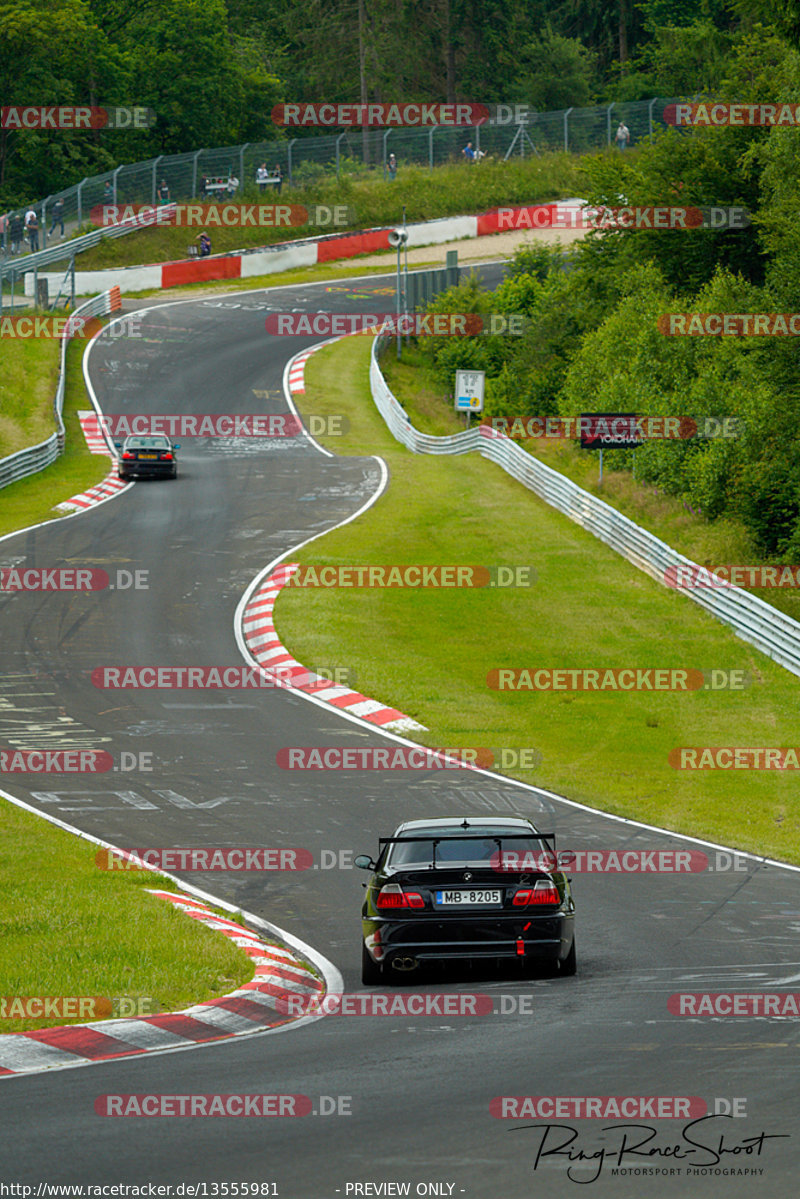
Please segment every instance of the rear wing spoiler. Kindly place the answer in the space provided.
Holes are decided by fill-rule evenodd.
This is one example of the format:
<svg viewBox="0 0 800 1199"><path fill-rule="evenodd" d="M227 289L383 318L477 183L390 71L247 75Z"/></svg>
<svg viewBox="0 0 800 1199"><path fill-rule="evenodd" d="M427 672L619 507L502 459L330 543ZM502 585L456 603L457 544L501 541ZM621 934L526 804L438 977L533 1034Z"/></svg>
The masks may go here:
<svg viewBox="0 0 800 1199"><path fill-rule="evenodd" d="M382 855L385 847L391 844L417 842L432 843L433 849L432 867L437 868L436 854L439 844L444 842L470 840L495 841L499 854L503 842L518 841L544 841L554 857L556 870L560 869L555 841L555 833L546 833L531 830L523 833L460 832L456 831L435 836L427 835L419 835L379 838L379 859Z"/></svg>

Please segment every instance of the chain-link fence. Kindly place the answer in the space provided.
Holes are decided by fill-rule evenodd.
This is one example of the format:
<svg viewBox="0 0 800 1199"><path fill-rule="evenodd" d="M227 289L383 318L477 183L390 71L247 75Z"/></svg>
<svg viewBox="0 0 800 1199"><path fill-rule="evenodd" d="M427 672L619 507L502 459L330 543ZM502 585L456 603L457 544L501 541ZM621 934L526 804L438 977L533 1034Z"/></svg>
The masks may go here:
<svg viewBox="0 0 800 1199"><path fill-rule="evenodd" d="M482 126L350 130L329 136L288 138L158 157L142 163L120 166L6 215L0 230L0 251L7 259L33 249L46 249L100 216L92 210L103 204L159 203L168 200L186 201L216 195L257 198L256 170L263 163L271 176L278 168L287 185L300 188L332 175L366 175L377 170L385 175L389 154L394 154L399 163L435 167L460 160L467 141L483 154L496 159L533 156L543 151L585 152L613 146L617 126L622 121L630 131L630 144L634 146L664 126L663 109L676 98L656 98L644 101L530 114L523 124L486 124ZM34 241L24 229L26 212L35 211L39 227ZM222 192L207 190L211 183ZM273 186L269 185L270 199L274 198Z"/></svg>

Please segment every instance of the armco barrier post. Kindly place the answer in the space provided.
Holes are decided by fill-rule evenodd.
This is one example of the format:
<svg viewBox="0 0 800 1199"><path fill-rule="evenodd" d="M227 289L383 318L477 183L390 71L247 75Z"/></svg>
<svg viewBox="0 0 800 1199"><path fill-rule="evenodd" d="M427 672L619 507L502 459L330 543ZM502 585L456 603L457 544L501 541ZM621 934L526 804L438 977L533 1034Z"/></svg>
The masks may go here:
<svg viewBox="0 0 800 1199"><path fill-rule="evenodd" d="M568 134L568 120L569 114L573 111L573 107L569 107L564 113L564 149L566 153L569 149Z"/></svg>

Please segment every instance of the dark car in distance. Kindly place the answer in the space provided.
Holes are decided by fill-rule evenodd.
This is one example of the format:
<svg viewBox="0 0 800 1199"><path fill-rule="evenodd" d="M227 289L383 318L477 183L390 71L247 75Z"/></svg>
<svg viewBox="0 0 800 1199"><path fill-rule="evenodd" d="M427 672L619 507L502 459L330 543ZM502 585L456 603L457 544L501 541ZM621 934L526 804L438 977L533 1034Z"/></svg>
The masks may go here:
<svg viewBox="0 0 800 1199"><path fill-rule="evenodd" d="M380 838L377 862L365 855L354 858L356 867L371 871L362 911L362 983L374 986L391 976L408 978L428 962L518 963L525 972L571 975L576 972L574 905L569 880L558 867L554 835L542 833L525 817L482 816L408 821L400 825L392 837Z"/></svg>
<svg viewBox="0 0 800 1199"><path fill-rule="evenodd" d="M180 448L179 443L173 443L166 435L137 436L132 435L127 437L123 443L115 443L116 448L121 451L118 458L118 474L121 479L129 479L135 476L144 477L164 477L175 478L177 474L177 459L175 451Z"/></svg>

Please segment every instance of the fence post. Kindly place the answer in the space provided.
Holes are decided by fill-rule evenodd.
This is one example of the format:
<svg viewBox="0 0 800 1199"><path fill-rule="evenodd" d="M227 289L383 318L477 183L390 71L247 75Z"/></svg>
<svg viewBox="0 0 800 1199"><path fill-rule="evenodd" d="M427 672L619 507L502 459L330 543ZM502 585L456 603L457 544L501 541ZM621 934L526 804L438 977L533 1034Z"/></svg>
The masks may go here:
<svg viewBox="0 0 800 1199"><path fill-rule="evenodd" d="M245 150L250 147L250 143L244 143L240 149L240 185L243 191L245 185L244 156Z"/></svg>
<svg viewBox="0 0 800 1199"><path fill-rule="evenodd" d="M567 153L569 148L568 133L568 120L569 114L573 111L573 107L569 107L564 114L564 149Z"/></svg>
<svg viewBox="0 0 800 1199"><path fill-rule="evenodd" d="M340 177L340 143L342 139L347 136L347 130L346 130L337 136L335 145L336 153L336 167L337 183Z"/></svg>
<svg viewBox="0 0 800 1199"><path fill-rule="evenodd" d="M648 109L649 137L652 142L653 139L653 107L658 98L654 98L649 102Z"/></svg>
<svg viewBox="0 0 800 1199"><path fill-rule="evenodd" d="M158 165L163 157L163 155L159 155L156 159L153 160L152 179L152 198L151 202L154 207L156 206L157 196L156 174Z"/></svg>
<svg viewBox="0 0 800 1199"><path fill-rule="evenodd" d="M53 197L50 195L43 201L42 210L42 249L47 250L47 205Z"/></svg>
<svg viewBox="0 0 800 1199"><path fill-rule="evenodd" d="M386 180L387 168L387 140L389 135L392 131L391 129L387 129L383 135L383 148L382 152L383 160L382 164L383 168L383 179Z"/></svg>
<svg viewBox="0 0 800 1199"><path fill-rule="evenodd" d="M436 126L431 126L429 133L429 168L432 172L434 166L433 143L433 137Z"/></svg>
<svg viewBox="0 0 800 1199"><path fill-rule="evenodd" d="M287 156L288 173L290 186L293 186L292 167L292 150L295 143L298 139L294 138L289 141Z"/></svg>
<svg viewBox="0 0 800 1199"><path fill-rule="evenodd" d="M616 104L613 102L607 106L607 144L610 149L611 143L611 111Z"/></svg>
<svg viewBox="0 0 800 1199"><path fill-rule="evenodd" d="M199 156L203 153L203 149L199 149L193 156L192 177L192 190L191 194L193 200L197 195L197 169Z"/></svg>
<svg viewBox="0 0 800 1199"><path fill-rule="evenodd" d="M117 193L118 195L117 179L119 172L124 168L120 164L113 172L112 181L113 199L113 203L117 205Z"/></svg>
<svg viewBox="0 0 800 1199"><path fill-rule="evenodd" d="M90 178L86 177L77 186L77 219L78 227L80 228L82 221L82 191L84 184L88 182Z"/></svg>

